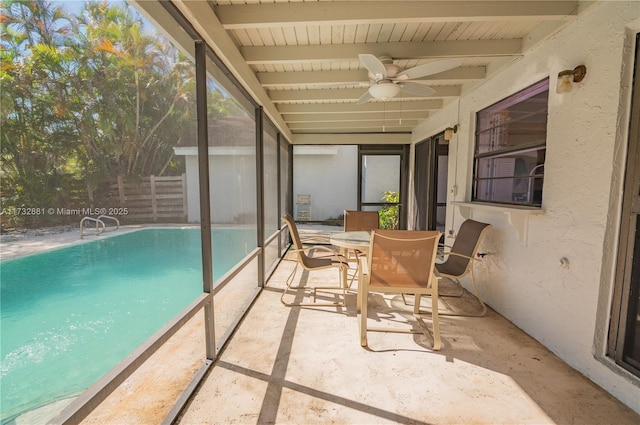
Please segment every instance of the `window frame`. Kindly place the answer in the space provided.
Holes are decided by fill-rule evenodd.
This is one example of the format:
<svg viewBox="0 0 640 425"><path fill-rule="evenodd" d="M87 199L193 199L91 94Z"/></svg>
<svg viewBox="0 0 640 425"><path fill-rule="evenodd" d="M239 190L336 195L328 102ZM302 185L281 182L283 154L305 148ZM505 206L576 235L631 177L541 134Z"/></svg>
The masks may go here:
<svg viewBox="0 0 640 425"><path fill-rule="evenodd" d="M476 112L476 117L472 181L472 201L501 205L514 205L542 209L542 197L544 182L544 165L546 157L547 133L549 104L548 100L549 92L549 78L547 77ZM497 125L482 127L483 115L492 110L508 110L546 92L546 101L543 108L532 111L529 116L545 113L544 128L544 136L515 146L501 147L486 151L481 151L480 137L488 131L493 130L508 129L510 124L521 122L523 118L509 119ZM536 155L535 164L525 175L518 174L515 165L513 175L485 177L479 177L479 164L484 161L502 158L513 158L515 163L517 154L523 154ZM479 187L482 182L495 181L499 180L511 183L511 200L505 200L495 199L495 194L491 188L492 197L479 197ZM525 199L514 199L513 185L526 179L527 183L526 189L521 196L525 196ZM536 185L540 187L539 191L535 190ZM496 109L500 106L504 109Z"/></svg>
<svg viewBox="0 0 640 425"><path fill-rule="evenodd" d="M630 354L629 351L635 351L638 324L633 321L639 309L638 302L638 294L640 290L637 279L640 274L640 264L637 253L640 249L637 230L640 226L640 118L637 113L640 108L640 33L636 33L635 38L634 75L630 113L627 153L624 178L616 263L612 301L610 305L610 318L605 355L636 378L640 378L640 364L636 354Z"/></svg>

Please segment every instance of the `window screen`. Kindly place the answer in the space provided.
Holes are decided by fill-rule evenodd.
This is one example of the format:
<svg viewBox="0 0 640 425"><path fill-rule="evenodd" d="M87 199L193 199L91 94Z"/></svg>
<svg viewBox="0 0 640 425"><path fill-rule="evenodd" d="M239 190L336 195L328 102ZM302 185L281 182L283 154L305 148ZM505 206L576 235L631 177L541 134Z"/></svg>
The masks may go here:
<svg viewBox="0 0 640 425"><path fill-rule="evenodd" d="M499 203L541 206L546 145L549 80L545 79L477 113L476 141L474 159L474 183L473 200Z"/></svg>

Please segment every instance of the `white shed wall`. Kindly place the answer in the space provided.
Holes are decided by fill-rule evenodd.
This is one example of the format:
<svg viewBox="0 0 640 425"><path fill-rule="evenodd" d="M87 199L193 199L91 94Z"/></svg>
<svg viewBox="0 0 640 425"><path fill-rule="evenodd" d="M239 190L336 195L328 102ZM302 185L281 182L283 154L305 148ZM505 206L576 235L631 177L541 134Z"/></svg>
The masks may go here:
<svg viewBox="0 0 640 425"><path fill-rule="evenodd" d="M215 155L212 150L209 157L211 210L212 222L217 224L242 223L246 221L240 217L247 212L255 216L257 199L255 190L244 190L247 184L246 180L255 186L255 155ZM185 155L185 160L187 184L188 222L193 223L200 223L199 188L198 161L197 156L183 153L177 153ZM221 181L216 181L216 176L224 176ZM251 220L255 221L255 217Z"/></svg>
<svg viewBox="0 0 640 425"><path fill-rule="evenodd" d="M528 216L527 237L520 236L504 211L470 210L472 218L494 224L482 249L490 253L476 270L483 297L492 307L549 348L564 360L635 410L640 413L640 380L627 374L603 356L608 316L601 305L609 305L613 272L612 268L621 197L619 180L623 166L620 150L626 149L626 129L628 125L629 71L633 50L623 48L631 36L640 30L640 2L603 2L516 62L461 98L418 126L413 135L413 141L418 142L458 123L461 128L450 144L449 183L447 229L457 230L464 218L453 202L470 201L474 140L474 113L546 77L550 77L549 110L543 206L544 214ZM572 92L560 94L554 92L558 72L581 64L586 65L588 71L584 82L575 85ZM567 258L571 264L568 268L561 267L560 258Z"/></svg>
<svg viewBox="0 0 640 425"><path fill-rule="evenodd" d="M298 194L311 194L310 219L316 221L340 216L345 209L357 209L357 178L358 156L357 146L343 145L313 147L309 146L294 146L294 154L293 179L294 187L293 196L294 208Z"/></svg>

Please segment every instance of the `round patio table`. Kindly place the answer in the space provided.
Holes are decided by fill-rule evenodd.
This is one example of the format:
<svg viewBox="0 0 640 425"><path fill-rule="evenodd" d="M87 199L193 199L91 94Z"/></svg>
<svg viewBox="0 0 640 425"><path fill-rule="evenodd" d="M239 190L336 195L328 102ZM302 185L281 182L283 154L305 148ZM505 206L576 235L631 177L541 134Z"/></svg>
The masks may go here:
<svg viewBox="0 0 640 425"><path fill-rule="evenodd" d="M330 243L333 245L346 250L350 249L368 252L371 236L370 232L366 231L352 231L348 232L341 232L333 233L330 237Z"/></svg>
<svg viewBox="0 0 640 425"><path fill-rule="evenodd" d="M370 244L371 234L369 231L350 231L348 232L341 232L333 233L330 237L330 243L335 246L339 247L342 254L348 258L347 251L353 250L356 261L358 280L360 281L362 277L362 269L360 261L360 257L364 254L368 253ZM351 286L355 277L355 275L350 279L349 288Z"/></svg>

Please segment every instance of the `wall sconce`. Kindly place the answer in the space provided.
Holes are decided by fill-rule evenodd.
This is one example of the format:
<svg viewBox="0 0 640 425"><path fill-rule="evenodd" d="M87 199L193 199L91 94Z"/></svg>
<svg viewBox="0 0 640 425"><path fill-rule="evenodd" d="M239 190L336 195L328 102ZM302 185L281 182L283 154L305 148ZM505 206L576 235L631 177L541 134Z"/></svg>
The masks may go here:
<svg viewBox="0 0 640 425"><path fill-rule="evenodd" d="M449 127L444 130L444 140L449 141L453 138L453 135L457 133L458 129L458 125L454 125L454 127Z"/></svg>
<svg viewBox="0 0 640 425"><path fill-rule="evenodd" d="M574 82L581 82L584 78L586 74L586 67L583 65L578 65L575 69L571 70L567 70L561 71L558 75L557 85L556 89L557 93L565 93L571 91Z"/></svg>

